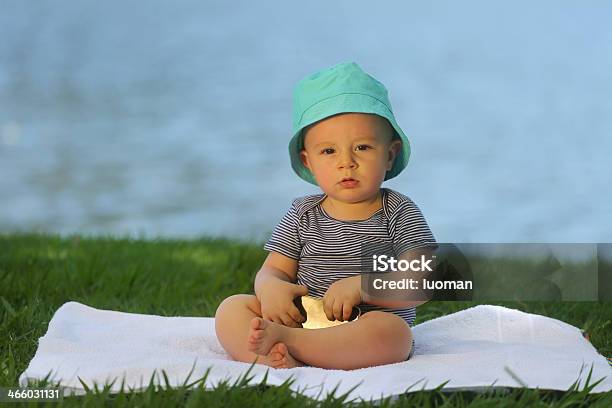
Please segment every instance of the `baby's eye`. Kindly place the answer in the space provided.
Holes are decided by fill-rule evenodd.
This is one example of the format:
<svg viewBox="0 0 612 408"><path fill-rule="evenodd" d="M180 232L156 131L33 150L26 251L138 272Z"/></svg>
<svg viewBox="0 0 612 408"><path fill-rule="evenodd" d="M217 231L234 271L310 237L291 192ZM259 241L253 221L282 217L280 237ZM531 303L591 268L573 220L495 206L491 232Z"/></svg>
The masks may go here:
<svg viewBox="0 0 612 408"><path fill-rule="evenodd" d="M356 150L364 151L370 149L371 147L371 146L363 144L356 146Z"/></svg>
<svg viewBox="0 0 612 408"><path fill-rule="evenodd" d="M321 152L323 154L332 154L336 151L332 148L324 148L326 149L322 149Z"/></svg>

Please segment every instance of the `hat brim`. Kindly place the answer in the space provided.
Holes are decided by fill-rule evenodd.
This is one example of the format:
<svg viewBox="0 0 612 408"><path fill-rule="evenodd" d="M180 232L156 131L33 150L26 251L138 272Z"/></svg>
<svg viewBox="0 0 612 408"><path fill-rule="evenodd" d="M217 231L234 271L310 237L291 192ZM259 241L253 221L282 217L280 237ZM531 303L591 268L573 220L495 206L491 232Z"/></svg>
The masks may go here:
<svg viewBox="0 0 612 408"><path fill-rule="evenodd" d="M299 177L312 184L318 185L311 171L304 166L300 157L300 153L304 148L303 143L302 130L309 125L336 114L354 112L375 114L387 119L394 129L397 137L402 141L402 147L391 169L386 173L384 181L390 179L398 175L406 166L409 160L411 150L409 140L397 123L391 110L379 100L369 95L357 93L345 93L323 100L307 109L294 127L296 129L289 145L289 151L292 168Z"/></svg>

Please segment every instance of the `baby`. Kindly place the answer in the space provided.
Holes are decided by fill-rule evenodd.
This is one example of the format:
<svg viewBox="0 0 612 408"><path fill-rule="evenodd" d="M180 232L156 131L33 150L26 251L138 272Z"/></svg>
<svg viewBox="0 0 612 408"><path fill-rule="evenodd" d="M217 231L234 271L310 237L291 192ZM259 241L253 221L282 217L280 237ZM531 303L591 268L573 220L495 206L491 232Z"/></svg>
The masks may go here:
<svg viewBox="0 0 612 408"><path fill-rule="evenodd" d="M301 178L320 187L323 193L296 199L263 248L270 252L254 279L255 295L234 295L224 300L217 309L215 319L217 335L222 346L236 360L250 363L255 362L277 368L287 368L305 365L331 369L354 369L404 361L410 357L414 344L410 327L415 319L415 307L426 301L389 299L371 296L361 288L361 245L371 239L391 245L400 258L408 259L435 245L435 240L418 207L406 196L381 186L383 181L398 175L407 164L410 153L409 142L394 118L385 86L366 73L356 63L342 63L308 76L299 82L294 93L294 135L289 146L292 167ZM295 298L306 294L322 299L327 319L347 322L331 327L316 329L301 328L304 319L294 302ZM348 321L354 306L359 306L363 314L356 320Z"/></svg>

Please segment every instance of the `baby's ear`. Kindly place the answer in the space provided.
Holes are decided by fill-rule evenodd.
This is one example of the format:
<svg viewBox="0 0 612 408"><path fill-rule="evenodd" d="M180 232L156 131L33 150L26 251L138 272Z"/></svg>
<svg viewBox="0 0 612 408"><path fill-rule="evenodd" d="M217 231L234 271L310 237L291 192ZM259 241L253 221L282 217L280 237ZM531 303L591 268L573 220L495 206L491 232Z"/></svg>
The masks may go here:
<svg viewBox="0 0 612 408"><path fill-rule="evenodd" d="M388 150L388 154L387 171L391 170L393 166L395 158L399 155L400 152L402 147L402 143L401 139L395 139L390 142Z"/></svg>
<svg viewBox="0 0 612 408"><path fill-rule="evenodd" d="M309 164L309 162L307 153L305 149L304 149L300 151L300 159L302 163L307 169L311 170Z"/></svg>

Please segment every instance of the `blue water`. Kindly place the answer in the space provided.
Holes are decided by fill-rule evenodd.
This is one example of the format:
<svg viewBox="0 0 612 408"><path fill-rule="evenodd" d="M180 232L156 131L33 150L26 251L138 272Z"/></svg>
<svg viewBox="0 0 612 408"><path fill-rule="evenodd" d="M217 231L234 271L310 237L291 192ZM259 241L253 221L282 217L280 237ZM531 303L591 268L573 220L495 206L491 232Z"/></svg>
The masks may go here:
<svg viewBox="0 0 612 408"><path fill-rule="evenodd" d="M117 1L27 2L2 0L0 18L0 231L45 231L69 233L183 237L211 234L261 240L273 228L294 197L318 191L292 174L286 148L291 132L291 92L296 81L315 70L343 61L354 60L388 86L398 121L412 141L413 153L408 169L386 185L410 196L421 208L438 240L450 242L612 242L611 167L612 129L612 5L608 2L518 1L502 4L483 1L403 2L325 1L297 2L221 2Z"/></svg>

